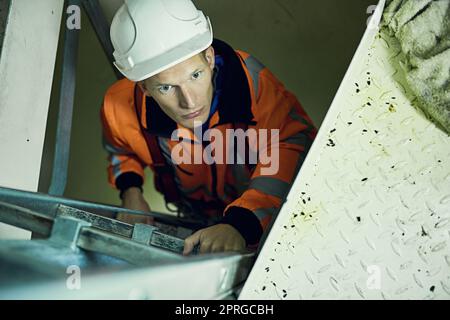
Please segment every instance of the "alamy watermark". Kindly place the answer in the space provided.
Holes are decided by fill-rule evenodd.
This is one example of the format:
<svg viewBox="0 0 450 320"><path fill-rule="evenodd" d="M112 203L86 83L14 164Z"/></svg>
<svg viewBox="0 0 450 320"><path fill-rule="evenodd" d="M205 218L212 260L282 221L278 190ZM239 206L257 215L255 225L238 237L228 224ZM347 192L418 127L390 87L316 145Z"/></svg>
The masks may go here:
<svg viewBox="0 0 450 320"><path fill-rule="evenodd" d="M79 6L77 5L70 5L69 7L68 5L66 12L68 15L66 22L66 27L70 30L80 30L81 28L81 10Z"/></svg>
<svg viewBox="0 0 450 320"><path fill-rule="evenodd" d="M378 26L376 22L374 18L373 20L373 15L377 8L377 5L371 5L367 7L366 12L369 16L366 22L366 26L367 24L368 28L373 29L378 27Z"/></svg>
<svg viewBox="0 0 450 320"><path fill-rule="evenodd" d="M70 5L69 7L68 5L66 12L68 15L66 23L67 28L70 30L80 30L81 28L81 10L79 6L77 5ZM373 18L373 14L377 8L377 5L371 5L367 7L366 12L369 16L366 22L366 25L370 28L376 28L377 26Z"/></svg>
<svg viewBox="0 0 450 320"><path fill-rule="evenodd" d="M71 265L67 267L66 272L69 276L67 278L66 282L66 286L68 290L80 290L81 288L81 270L79 266L75 265Z"/></svg>
<svg viewBox="0 0 450 320"><path fill-rule="evenodd" d="M367 277L366 285L369 290L380 290L381 288L381 270L379 266L375 265L371 265L367 267L367 271L369 275L368 279Z"/></svg>
<svg viewBox="0 0 450 320"><path fill-rule="evenodd" d="M261 175L273 175L277 173L279 169L279 129L259 129L249 128L244 131L243 129L226 129L225 134L218 129L213 128L202 132L202 122L195 121L194 126L194 135L204 143L206 143L206 148L193 148L193 151L187 151L182 143L175 145L171 152L171 159L174 164L200 164L204 163L209 165L214 164L261 164ZM180 136L190 136L189 129L178 129L172 132L171 141L181 141Z"/></svg>

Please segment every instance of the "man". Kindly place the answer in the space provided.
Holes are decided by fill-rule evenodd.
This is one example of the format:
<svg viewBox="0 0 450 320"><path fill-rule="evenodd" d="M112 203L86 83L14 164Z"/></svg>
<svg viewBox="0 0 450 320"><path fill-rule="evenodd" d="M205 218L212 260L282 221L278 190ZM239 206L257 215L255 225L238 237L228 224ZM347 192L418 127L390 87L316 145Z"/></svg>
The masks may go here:
<svg viewBox="0 0 450 320"><path fill-rule="evenodd" d="M200 252L240 251L249 246L256 246L274 215L278 212L316 134L316 130L296 98L259 62L247 53L234 50L224 42L213 38L211 25L208 18L198 11L190 0L129 0L118 10L111 27L111 36L115 51L116 66L127 78L116 83L106 93L101 114L106 148L110 154L109 178L111 184L119 190L123 207L150 212L150 207L142 195L144 168L149 165L154 171L156 188L164 194L167 203L174 203L184 216L205 217L216 224L198 231L186 239L184 254L189 254L196 245L200 245ZM152 221L121 215L117 219L131 223ZM235 142L243 137L244 147Z"/></svg>

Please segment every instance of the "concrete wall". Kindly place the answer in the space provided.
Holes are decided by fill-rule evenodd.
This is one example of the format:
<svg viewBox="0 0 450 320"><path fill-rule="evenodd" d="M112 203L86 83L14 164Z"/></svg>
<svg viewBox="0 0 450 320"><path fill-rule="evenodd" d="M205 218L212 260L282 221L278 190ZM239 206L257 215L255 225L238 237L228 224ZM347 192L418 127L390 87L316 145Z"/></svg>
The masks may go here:
<svg viewBox="0 0 450 320"><path fill-rule="evenodd" d="M299 99L316 124L320 125L341 81L366 27L367 7L378 2L371 0L348 0L344 1L326 0L321 1L289 0L248 0L244 1L230 0L200 0L195 2L212 20L215 37L226 41L235 47L252 53L271 69ZM106 155L101 146L101 129L98 115L104 92L114 81L114 75L104 55L87 18L83 15L80 41L77 88L75 102L69 180L65 196L92 201L119 204L117 192L108 186L106 180ZM51 116L47 130L45 150L42 166L40 190L45 192L48 188L52 158L58 90L54 90L50 110ZM154 193L152 179L148 179L145 186L146 194L153 209L159 211L164 211L162 197ZM121 0L109 1L100 0L105 6L105 12L110 22L116 9L120 4ZM59 80L60 69L58 66L55 81Z"/></svg>
<svg viewBox="0 0 450 320"><path fill-rule="evenodd" d="M60 22L63 4L60 0L47 0L36 2L30 2L26 0L17 0L10 3L3 1L0 6L0 35L1 49L0 74L0 186L30 191L37 191L41 161L50 96L50 92L57 49ZM29 233L17 232L0 225L0 238L17 238L28 237Z"/></svg>

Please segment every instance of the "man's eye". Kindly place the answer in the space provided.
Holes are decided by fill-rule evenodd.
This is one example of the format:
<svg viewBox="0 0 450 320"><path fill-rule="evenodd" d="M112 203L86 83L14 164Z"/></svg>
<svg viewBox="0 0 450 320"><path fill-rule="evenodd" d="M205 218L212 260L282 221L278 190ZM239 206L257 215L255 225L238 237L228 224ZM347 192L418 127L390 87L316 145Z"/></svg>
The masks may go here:
<svg viewBox="0 0 450 320"><path fill-rule="evenodd" d="M197 72L192 75L192 77L194 80L198 79L201 75L202 72L200 71Z"/></svg>
<svg viewBox="0 0 450 320"><path fill-rule="evenodd" d="M163 85L165 86L160 86L159 89L160 92L164 94L168 93L172 87L173 86L167 85Z"/></svg>

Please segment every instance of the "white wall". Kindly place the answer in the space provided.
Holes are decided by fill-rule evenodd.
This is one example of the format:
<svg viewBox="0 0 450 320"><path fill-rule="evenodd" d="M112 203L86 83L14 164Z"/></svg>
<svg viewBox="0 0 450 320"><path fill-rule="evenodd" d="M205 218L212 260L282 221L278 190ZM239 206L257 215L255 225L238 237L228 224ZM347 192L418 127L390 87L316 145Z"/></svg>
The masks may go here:
<svg viewBox="0 0 450 320"><path fill-rule="evenodd" d="M37 1L21 0L16 0L11 3L8 23L5 36L0 63L0 186L30 191L37 191L47 118L60 26L61 17L63 8L63 0L41 0ZM0 229L0 238L5 238L29 236L28 232L20 232L3 225Z"/></svg>

